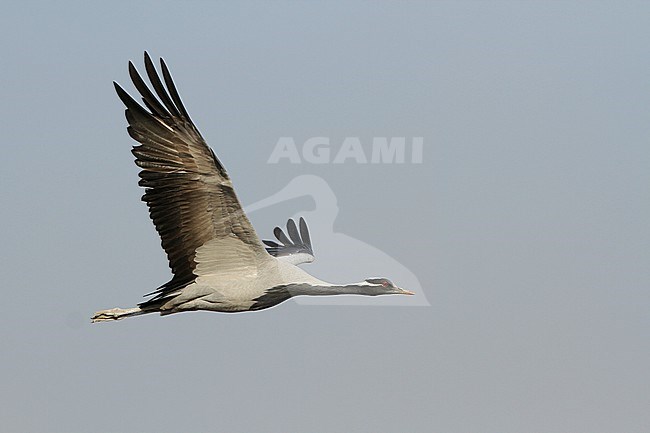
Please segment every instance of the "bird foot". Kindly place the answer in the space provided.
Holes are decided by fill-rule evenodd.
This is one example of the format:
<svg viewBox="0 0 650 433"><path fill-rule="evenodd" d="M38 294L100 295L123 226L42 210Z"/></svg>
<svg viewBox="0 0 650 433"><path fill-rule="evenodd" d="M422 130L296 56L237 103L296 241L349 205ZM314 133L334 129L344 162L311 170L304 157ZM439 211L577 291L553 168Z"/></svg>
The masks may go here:
<svg viewBox="0 0 650 433"><path fill-rule="evenodd" d="M120 320L124 318L132 315L141 311L139 308L126 309L116 308L111 309L99 311L91 318L91 323L106 321Z"/></svg>

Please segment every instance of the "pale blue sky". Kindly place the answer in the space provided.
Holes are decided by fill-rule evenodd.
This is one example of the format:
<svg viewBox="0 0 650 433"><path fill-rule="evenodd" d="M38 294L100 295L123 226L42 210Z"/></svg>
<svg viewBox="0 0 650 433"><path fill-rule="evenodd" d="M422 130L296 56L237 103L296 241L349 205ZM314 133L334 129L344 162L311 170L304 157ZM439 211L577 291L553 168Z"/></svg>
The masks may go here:
<svg viewBox="0 0 650 433"><path fill-rule="evenodd" d="M647 432L650 428L650 314L650 164L648 108L650 104L650 5L638 2L337 2L333 3L117 2L4 3L0 17L0 111L3 157L0 161L2 283L0 409L3 430L14 432L423 432L466 433ZM264 312L235 315L196 313L165 317L150 316L91 326L88 319L96 309L131 306L170 277L166 261L140 195L122 107L110 83L115 79L131 91L126 64L131 59L141 68L144 49L167 60L190 114L231 174L242 202L249 204L277 192L299 174L313 174L325 179L335 194L339 211L333 229L381 250L416 274L431 307L308 305L289 302ZM423 164L266 164L278 138L288 136L300 141L326 135L335 149L346 137L358 137L369 146L373 137L424 137ZM260 234L266 236L287 217L315 206L304 196L251 216ZM317 268L331 277L343 272L327 260ZM372 264L359 257L359 268L349 267L345 276Z"/></svg>

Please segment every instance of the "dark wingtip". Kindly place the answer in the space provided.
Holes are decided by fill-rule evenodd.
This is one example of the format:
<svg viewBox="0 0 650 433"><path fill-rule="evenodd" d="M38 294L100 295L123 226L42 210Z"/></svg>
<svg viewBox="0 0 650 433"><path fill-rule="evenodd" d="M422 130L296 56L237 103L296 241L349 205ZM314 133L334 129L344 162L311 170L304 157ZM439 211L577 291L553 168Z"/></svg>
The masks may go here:
<svg viewBox="0 0 650 433"><path fill-rule="evenodd" d="M115 81L113 81L113 84L119 98L126 104L126 100L130 99L130 97L126 91Z"/></svg>
<svg viewBox="0 0 650 433"><path fill-rule="evenodd" d="M144 59L145 67L147 70L148 72L149 68L153 68L154 66L153 62L148 52L146 51L144 51Z"/></svg>
<svg viewBox="0 0 650 433"><path fill-rule="evenodd" d="M302 240L298 231L298 229L294 220L290 218L287 222L286 227L287 227L287 231L291 240L296 244L302 243Z"/></svg>
<svg viewBox="0 0 650 433"><path fill-rule="evenodd" d="M276 227L274 230L274 234L279 241L284 245L292 245L293 243L290 239L290 238L286 236L284 232L280 227Z"/></svg>
<svg viewBox="0 0 650 433"><path fill-rule="evenodd" d="M163 57L160 57L159 60L160 60L161 68L163 68L168 69L165 61Z"/></svg>
<svg viewBox="0 0 650 433"><path fill-rule="evenodd" d="M313 249L311 240L308 227L306 222L304 218L300 216L299 223L300 235L302 239L303 242L309 250L313 253Z"/></svg>
<svg viewBox="0 0 650 433"><path fill-rule="evenodd" d="M160 61L163 77L169 93L176 107L181 115L191 122L190 117L181 99L168 67L167 67L166 63L162 57L160 57Z"/></svg>
<svg viewBox="0 0 650 433"><path fill-rule="evenodd" d="M128 67L129 75L133 78L134 75L139 75L135 66L133 62L131 61L128 62Z"/></svg>

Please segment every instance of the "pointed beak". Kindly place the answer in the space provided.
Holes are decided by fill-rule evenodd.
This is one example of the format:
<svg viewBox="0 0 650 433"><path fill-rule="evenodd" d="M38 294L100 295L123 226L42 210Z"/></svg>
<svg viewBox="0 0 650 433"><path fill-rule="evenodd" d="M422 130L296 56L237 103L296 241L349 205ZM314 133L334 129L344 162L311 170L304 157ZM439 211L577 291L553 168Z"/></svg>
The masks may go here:
<svg viewBox="0 0 650 433"><path fill-rule="evenodd" d="M409 295L415 295L415 293L411 291L405 289L399 288L400 292L400 294Z"/></svg>

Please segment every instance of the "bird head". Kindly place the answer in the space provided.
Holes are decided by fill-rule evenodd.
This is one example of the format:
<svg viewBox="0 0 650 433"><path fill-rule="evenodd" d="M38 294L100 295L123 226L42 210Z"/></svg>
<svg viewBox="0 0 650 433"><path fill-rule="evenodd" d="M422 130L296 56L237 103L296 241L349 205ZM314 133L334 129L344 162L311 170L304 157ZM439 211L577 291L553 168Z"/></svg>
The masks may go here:
<svg viewBox="0 0 650 433"><path fill-rule="evenodd" d="M400 288L395 285L389 280L385 278L369 278L364 281L372 288L374 294L378 295L391 294L414 295L415 293L411 291Z"/></svg>

